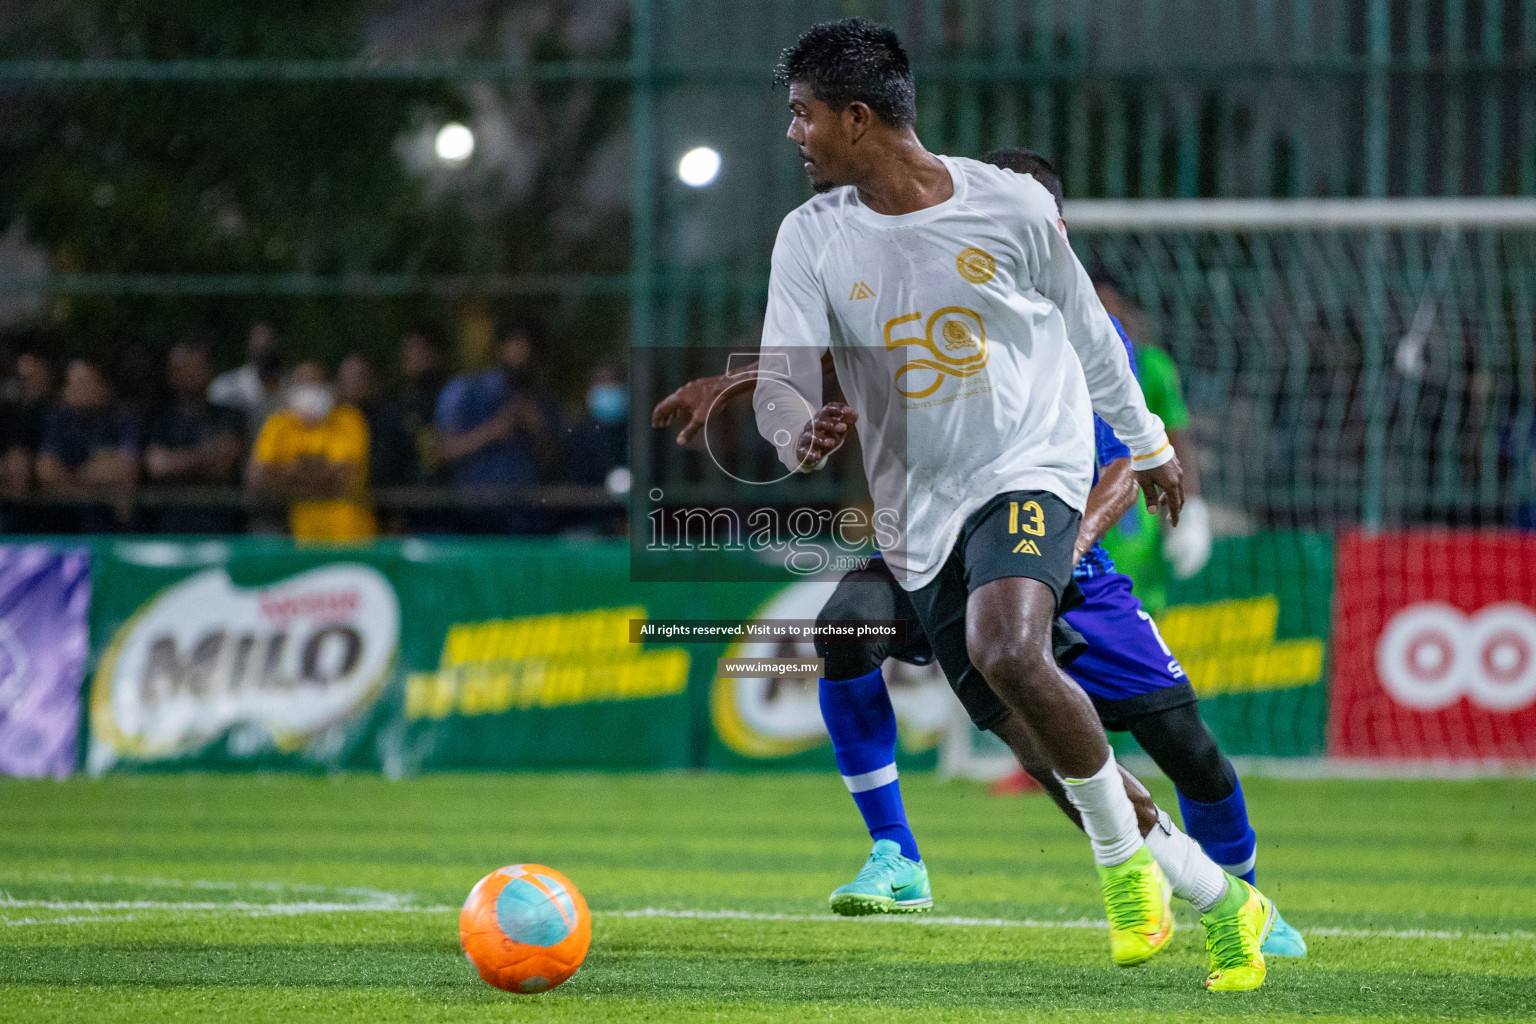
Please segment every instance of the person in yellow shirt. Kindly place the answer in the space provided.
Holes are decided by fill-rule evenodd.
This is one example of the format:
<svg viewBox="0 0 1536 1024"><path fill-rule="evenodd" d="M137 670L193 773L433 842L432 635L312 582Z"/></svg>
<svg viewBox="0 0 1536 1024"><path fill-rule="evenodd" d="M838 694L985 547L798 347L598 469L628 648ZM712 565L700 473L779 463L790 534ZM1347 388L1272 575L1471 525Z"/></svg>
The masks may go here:
<svg viewBox="0 0 1536 1024"><path fill-rule="evenodd" d="M293 368L284 407L271 414L263 425L253 446L249 481L254 492L289 501L291 534L300 541L352 542L372 538L378 530L367 500L369 441L367 423L359 411L350 405L337 405L324 366L307 361Z"/></svg>

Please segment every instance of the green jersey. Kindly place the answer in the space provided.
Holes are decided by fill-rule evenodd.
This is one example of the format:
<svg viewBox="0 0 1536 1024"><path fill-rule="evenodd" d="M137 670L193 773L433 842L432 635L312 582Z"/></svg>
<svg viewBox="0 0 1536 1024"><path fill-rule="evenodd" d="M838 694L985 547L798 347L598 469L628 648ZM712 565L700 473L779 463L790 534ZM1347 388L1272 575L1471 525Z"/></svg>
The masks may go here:
<svg viewBox="0 0 1536 1024"><path fill-rule="evenodd" d="M1159 614L1166 603L1167 567L1161 555L1159 523L1156 515L1148 511L1138 495L1137 504L1108 532L1102 542L1119 571L1134 578L1136 593L1150 614ZM1168 432L1188 428L1189 414L1183 399L1177 368L1169 355L1161 349L1136 342L1134 349L1137 373L1149 409L1162 419Z"/></svg>
<svg viewBox="0 0 1536 1024"><path fill-rule="evenodd" d="M1189 424L1189 414L1182 395L1178 371L1171 357L1160 348L1137 343L1134 348L1139 378L1149 409L1163 420L1166 431L1185 430Z"/></svg>

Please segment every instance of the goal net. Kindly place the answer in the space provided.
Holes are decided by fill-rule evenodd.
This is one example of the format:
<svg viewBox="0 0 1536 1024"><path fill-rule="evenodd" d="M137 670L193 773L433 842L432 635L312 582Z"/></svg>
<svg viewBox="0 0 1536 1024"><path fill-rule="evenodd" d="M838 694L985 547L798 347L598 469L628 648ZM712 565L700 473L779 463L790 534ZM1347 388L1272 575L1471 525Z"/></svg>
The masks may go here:
<svg viewBox="0 0 1536 1024"><path fill-rule="evenodd" d="M1117 528L1120 559L1202 699L1202 713L1229 754L1267 757L1320 756L1497 765L1536 763L1536 567L1536 463L1536 199L1479 200L1069 202L1068 237L1137 344L1163 350L1177 367L1189 416L1183 460L1196 468L1215 537L1210 561L1189 579L1175 576L1158 551L1162 525L1135 513ZM950 773L985 776L1007 769L1006 751L957 721L942 760Z"/></svg>

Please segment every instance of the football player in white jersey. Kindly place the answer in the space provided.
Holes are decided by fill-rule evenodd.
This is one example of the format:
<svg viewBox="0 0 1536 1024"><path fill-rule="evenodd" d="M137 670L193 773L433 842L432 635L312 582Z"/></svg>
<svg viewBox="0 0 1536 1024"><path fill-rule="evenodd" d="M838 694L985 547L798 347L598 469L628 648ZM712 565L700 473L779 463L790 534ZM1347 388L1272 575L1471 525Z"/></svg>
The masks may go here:
<svg viewBox="0 0 1536 1024"><path fill-rule="evenodd" d="M896 529L880 545L957 693L986 686L1025 723L1056 770L1090 837L1110 920L1112 952L1119 963L1140 963L1162 948L1171 932L1168 884L1205 914L1213 960L1208 986L1222 991L1255 988L1264 980L1261 946L1275 915L1271 903L1245 882L1219 871L1187 836L1154 828L1145 845L1093 705L1052 660L1052 624L1071 579L1074 545L1094 466L1093 412L1097 412L1131 451L1133 468L1149 502L1163 502L1175 520L1181 503L1180 470L1160 421L1148 411L1122 343L1058 226L1054 199L1034 178L926 151L914 133L915 93L907 57L890 29L854 19L815 26L783 55L776 79L789 87L792 139L820 194L784 218L775 247L759 366L778 369L772 382L760 378L753 397L760 431L791 470L818 469L856 423L875 508L895 514ZM822 403L821 355L829 350L849 403Z"/></svg>

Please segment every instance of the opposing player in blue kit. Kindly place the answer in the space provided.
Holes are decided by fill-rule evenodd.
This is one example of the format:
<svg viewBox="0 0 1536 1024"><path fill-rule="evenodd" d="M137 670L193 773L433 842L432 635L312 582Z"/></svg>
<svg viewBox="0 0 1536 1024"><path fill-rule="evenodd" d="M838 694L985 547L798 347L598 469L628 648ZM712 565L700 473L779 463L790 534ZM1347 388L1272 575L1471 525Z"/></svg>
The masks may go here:
<svg viewBox="0 0 1536 1024"><path fill-rule="evenodd" d="M1077 537L1073 578L1082 600L1074 607L1064 600L1062 620L1081 637L1059 629L1056 648L1067 672L1089 696L1106 730L1129 731L1175 784L1186 831L1218 866L1252 884L1255 878L1256 842L1237 775L1198 715L1194 692L1183 670L1134 594L1130 577L1118 572L1099 540L1137 500L1129 449L1095 416L1098 472ZM824 620L905 620L904 643L818 643L827 675L819 681L820 703L839 769L875 844L859 876L830 895L831 909L845 915L918 912L932 907L928 874L904 810L895 761L897 723L880 667L888 657L922 666L936 659L906 593L878 555L867 567L847 573L819 616ZM961 697L976 724L1002 737L1023 766L1080 827L1081 819L1027 728L988 693ZM663 427L679 414L692 418L679 436L680 443L697 431L714 399L746 376L691 381L657 406L652 424ZM1063 203L1061 180L1047 160L1027 150L1003 150L986 157L987 162L1035 178ZM1144 833L1173 827L1137 780L1121 770ZM1305 956L1303 936L1278 916L1261 949L1266 955ZM1117 320L1116 327L1134 365L1132 345Z"/></svg>

